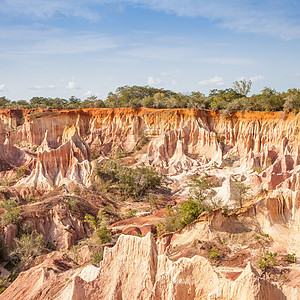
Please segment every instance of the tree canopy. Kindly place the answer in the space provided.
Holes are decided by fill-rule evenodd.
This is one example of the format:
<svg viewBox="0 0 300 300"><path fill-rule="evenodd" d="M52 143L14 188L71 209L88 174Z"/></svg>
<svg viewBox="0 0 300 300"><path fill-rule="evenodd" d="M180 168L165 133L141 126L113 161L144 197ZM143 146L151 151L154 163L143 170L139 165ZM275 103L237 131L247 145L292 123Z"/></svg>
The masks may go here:
<svg viewBox="0 0 300 300"><path fill-rule="evenodd" d="M135 108L139 107L156 108L201 108L230 113L236 111L279 111L283 110L294 111L298 113L300 105L300 89L293 88L283 92L278 92L270 87L266 87L258 94L248 96L253 82L244 79L239 81L235 81L232 88L211 90L207 97L199 91L194 91L188 94L178 93L169 90L147 86L128 86L118 87L114 93L110 92L105 100L101 100L97 96L92 95L83 100L72 95L69 99L44 97L33 97L28 102L24 100L11 101L4 96L0 97L0 108L8 108L17 109L26 108L65 109L99 108L104 107L110 108L123 107L131 107Z"/></svg>

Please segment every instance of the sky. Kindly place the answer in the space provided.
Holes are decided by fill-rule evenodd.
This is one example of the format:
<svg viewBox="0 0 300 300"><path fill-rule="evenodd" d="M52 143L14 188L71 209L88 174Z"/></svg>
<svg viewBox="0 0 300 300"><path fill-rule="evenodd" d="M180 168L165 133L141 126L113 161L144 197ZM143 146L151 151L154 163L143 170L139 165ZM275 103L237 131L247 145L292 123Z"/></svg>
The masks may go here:
<svg viewBox="0 0 300 300"><path fill-rule="evenodd" d="M292 88L300 88L300 0L292 0L162 0L0 0L0 96L5 96L11 100L28 100L35 96L68 98L74 96L84 99L91 95L95 95L102 99L118 87L126 85L147 85L184 93L198 91L208 94L211 89L223 89L232 87L233 82L244 78L253 82L251 93L258 93L266 86L282 91Z"/></svg>

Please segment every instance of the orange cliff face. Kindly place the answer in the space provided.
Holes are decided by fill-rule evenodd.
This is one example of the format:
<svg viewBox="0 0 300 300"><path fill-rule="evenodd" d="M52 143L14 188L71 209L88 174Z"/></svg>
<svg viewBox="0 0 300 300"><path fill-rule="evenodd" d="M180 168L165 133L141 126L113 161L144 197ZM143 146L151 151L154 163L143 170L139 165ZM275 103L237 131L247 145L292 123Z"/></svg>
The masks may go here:
<svg viewBox="0 0 300 300"><path fill-rule="evenodd" d="M221 165L227 155L237 156L248 169L255 168L264 169L265 173L253 179L269 188L274 188L292 176L290 171L299 164L299 149L298 145L300 136L299 117L281 112L254 112L236 113L229 116L223 116L208 110L166 109L162 110L122 108L123 109L47 110L0 110L0 118L7 123L1 123L2 142L0 146L4 149L8 142L16 144L20 150L25 147L29 149L39 147L38 161L42 159L41 150L57 149L67 142L62 136L66 127L75 126L78 137L87 144L92 151L105 156L113 151L133 151L142 136L146 136L150 141L145 154L138 159L146 164L160 168L163 173L171 175L180 174L200 165L211 164ZM52 156L62 151L66 151L67 155L71 150L69 148L50 152ZM3 158L11 162L12 158L8 153L4 153ZM16 151L16 147L12 146L9 152ZM264 178L268 178L268 183L264 183ZM42 144L47 145L47 149L43 148ZM273 169L267 167L274 164ZM87 161L91 160L88 155Z"/></svg>

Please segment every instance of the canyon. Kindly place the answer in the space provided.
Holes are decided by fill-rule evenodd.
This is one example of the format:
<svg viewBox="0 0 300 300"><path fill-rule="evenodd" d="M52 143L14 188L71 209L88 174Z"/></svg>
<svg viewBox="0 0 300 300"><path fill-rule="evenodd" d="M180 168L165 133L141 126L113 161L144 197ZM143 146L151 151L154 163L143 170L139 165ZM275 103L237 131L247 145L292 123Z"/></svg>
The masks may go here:
<svg viewBox="0 0 300 300"><path fill-rule="evenodd" d="M0 237L8 251L25 227L43 235L44 241L53 248L36 257L0 295L1 299L300 299L300 143L300 116L290 112L237 112L227 115L208 110L193 109L97 108L74 110L50 110L36 109L16 110L0 109L0 192L1 202L14 197L20 205L22 224L1 224ZM97 175L102 165L114 161L130 168L153 168L164 177L162 186L152 190L150 194L138 201L116 193L107 193L108 187L101 184ZM191 197L191 178L205 176L213 183L210 209L203 212L192 222L179 230L160 233L161 223L168 217L169 207L178 207ZM93 236L93 229L86 220L86 214L94 216L104 207L110 207L107 215L111 236L109 242L103 245L103 259L96 264L91 263L95 247L85 241ZM259 265L259 258L267 251L277 254L277 263L265 277ZM246 195L242 200L238 186L248 187ZM285 258L291 254L296 260L290 264ZM269 238L266 245L261 242L264 236ZM216 249L217 257L213 257L211 249Z"/></svg>

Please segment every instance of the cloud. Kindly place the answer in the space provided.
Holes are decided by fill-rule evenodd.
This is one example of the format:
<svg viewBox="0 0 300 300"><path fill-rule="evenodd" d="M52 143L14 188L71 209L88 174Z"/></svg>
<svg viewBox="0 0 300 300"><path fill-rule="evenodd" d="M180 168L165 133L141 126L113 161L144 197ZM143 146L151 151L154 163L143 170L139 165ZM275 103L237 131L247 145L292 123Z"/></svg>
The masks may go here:
<svg viewBox="0 0 300 300"><path fill-rule="evenodd" d="M231 57L225 57L219 58L221 57L218 57L214 58L204 58L199 60L201 61L215 63L219 64L230 65L248 65L252 64L254 60L252 59L243 58Z"/></svg>
<svg viewBox="0 0 300 300"><path fill-rule="evenodd" d="M89 90L83 94L84 96L88 97L92 95L95 95L95 93Z"/></svg>
<svg viewBox="0 0 300 300"><path fill-rule="evenodd" d="M77 0L72 1L70 0L46 0L42 1L36 0L28 0L24 1L20 0L15 0L13 1L3 0L0 5L1 14L17 16L19 15L30 18L43 19L59 19L69 17L76 17L89 20L90 21L98 21L100 18L100 16L96 9L91 9L87 4L93 1Z"/></svg>
<svg viewBox="0 0 300 300"><path fill-rule="evenodd" d="M51 84L49 85L35 85L29 89L34 90L38 90L43 91L52 90L56 89L55 85Z"/></svg>
<svg viewBox="0 0 300 300"><path fill-rule="evenodd" d="M75 82L73 81L69 81L66 86L67 89L82 89L80 87L76 86Z"/></svg>
<svg viewBox="0 0 300 300"><path fill-rule="evenodd" d="M154 78L150 76L148 78L147 84L150 85L156 85L160 83L162 81L158 78Z"/></svg>
<svg viewBox="0 0 300 300"><path fill-rule="evenodd" d="M28 0L24 1L20 0L3 0L0 4L0 13L6 16L21 16L33 19L52 19L54 20L73 17L94 22L101 20L101 16L105 7L113 8L115 12L122 13L126 8L126 6L141 7L157 11L162 11L168 14L174 14L181 17L199 17L207 19L220 27L239 32L247 32L270 35L284 39L296 39L300 38L300 20L299 15L300 5L299 1L265 0L258 1L244 0L213 0L187 0L183 1L173 0L42 0Z"/></svg>
<svg viewBox="0 0 300 300"><path fill-rule="evenodd" d="M166 77L175 76L180 74L181 72L181 70L177 69L173 71L161 72L160 75Z"/></svg>
<svg viewBox="0 0 300 300"><path fill-rule="evenodd" d="M264 79L264 76L260 75L255 75L257 76L250 77L250 80L253 82L260 81Z"/></svg>
<svg viewBox="0 0 300 300"><path fill-rule="evenodd" d="M120 51L119 54L131 57L137 58L150 59L154 59L167 61L182 60L190 59L195 60L195 58L199 52L199 50L193 47L183 46L174 47L172 46L152 46L146 45L144 46L136 46L129 49Z"/></svg>
<svg viewBox="0 0 300 300"><path fill-rule="evenodd" d="M287 4L284 3L287 1L274 0L271 2L268 0L255 1L245 0L225 1L227 0L187 0L183 1L173 0L128 0L129 3L159 11L163 11L170 14L175 14L179 16L192 17L202 17L214 22L221 27L240 32L248 32L269 35L279 37L283 39L295 39L300 38L300 30L299 13L300 5L298 1L291 1Z"/></svg>
<svg viewBox="0 0 300 300"><path fill-rule="evenodd" d="M213 78L201 81L198 82L199 85L204 86L220 86L224 85L224 81L222 77L218 76L214 76Z"/></svg>
<svg viewBox="0 0 300 300"><path fill-rule="evenodd" d="M5 86L5 84L0 84L0 89L1 91L4 90Z"/></svg>
<svg viewBox="0 0 300 300"><path fill-rule="evenodd" d="M55 54L70 54L93 53L98 53L110 49L117 48L121 40L119 37L112 37L101 34L79 31L75 33L68 30L61 29L44 26L33 25L32 27L24 26L15 26L7 28L0 28L0 52L0 56L13 58L23 56Z"/></svg>

